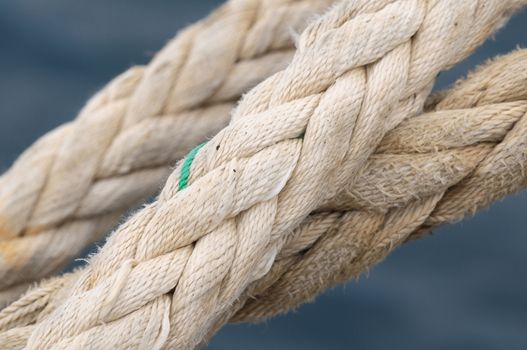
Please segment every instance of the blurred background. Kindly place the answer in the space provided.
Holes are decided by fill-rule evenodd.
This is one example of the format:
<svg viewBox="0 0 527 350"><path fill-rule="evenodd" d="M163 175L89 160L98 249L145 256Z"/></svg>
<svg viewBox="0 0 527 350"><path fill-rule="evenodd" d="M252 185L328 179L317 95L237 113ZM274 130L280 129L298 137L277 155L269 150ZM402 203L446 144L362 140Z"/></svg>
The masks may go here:
<svg viewBox="0 0 527 350"><path fill-rule="evenodd" d="M295 312L257 325L231 325L220 331L210 344L208 349L369 349L527 349L527 220L526 211L527 197L527 193L511 197L460 223L441 228L430 237L404 245L359 280L327 292L311 304L304 305ZM0 170L5 171L21 152L43 133L73 118L88 98L112 78L132 65L147 63L152 55L179 29L203 17L222 1L147 0L77 1L1 0L0 5ZM438 88L446 87L476 65L491 57L527 44L527 13L523 12L515 17L493 40L488 42L467 60L439 78Z"/></svg>

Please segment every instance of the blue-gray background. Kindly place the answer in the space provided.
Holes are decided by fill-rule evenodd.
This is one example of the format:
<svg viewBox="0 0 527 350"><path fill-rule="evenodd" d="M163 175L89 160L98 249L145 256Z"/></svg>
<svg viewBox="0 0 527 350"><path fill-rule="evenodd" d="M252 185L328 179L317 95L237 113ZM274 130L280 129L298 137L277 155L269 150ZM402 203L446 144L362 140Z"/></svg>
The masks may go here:
<svg viewBox="0 0 527 350"><path fill-rule="evenodd" d="M305 305L295 312L258 325L227 326L210 343L210 349L414 349L527 349L527 238L525 234L527 194L509 198L465 221L439 230L431 237L407 244L393 253L388 259L359 280L325 293L313 304ZM5 170L19 154L41 134L74 117L88 97L113 77L133 64L145 63L178 29L204 16L221 1L214 0L203 1L91 0L77 1L1 0L0 5L0 170ZM526 42L527 12L515 17L508 26L464 63L441 76L438 86L445 87L476 64L499 53L505 53Z"/></svg>

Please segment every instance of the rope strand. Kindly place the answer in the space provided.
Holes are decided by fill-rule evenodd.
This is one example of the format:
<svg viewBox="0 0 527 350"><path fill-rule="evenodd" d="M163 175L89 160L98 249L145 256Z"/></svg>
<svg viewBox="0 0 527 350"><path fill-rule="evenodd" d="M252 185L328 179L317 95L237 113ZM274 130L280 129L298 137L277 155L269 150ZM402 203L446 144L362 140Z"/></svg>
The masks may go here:
<svg viewBox="0 0 527 350"><path fill-rule="evenodd" d="M170 172L170 167L194 145L213 135L226 125L235 102L244 93L259 82L287 65L292 56L293 43L289 34L291 30L301 30L310 17L326 8L334 0L238 0L227 3L204 20L182 31L161 50L146 67L133 67L118 77L91 99L74 121L54 130L30 147L0 179L0 289L0 308L23 291L33 281L53 273L114 226L125 211L157 191Z"/></svg>
<svg viewBox="0 0 527 350"><path fill-rule="evenodd" d="M392 249L426 227L454 219L522 187L525 156L525 102L517 101L465 111L440 111L419 116L437 73L464 58L503 22L521 2L513 1L460 2L451 0L434 3L424 0L363 1L343 1L312 23L300 37L295 56L288 68L265 80L242 99L230 123L194 155L185 191L179 188L184 161L172 173L158 199L131 218L114 233L88 266L74 274L73 280L46 293L47 300L31 291L17 303L27 316L10 307L10 319L0 319L9 327L35 321L35 325L13 328L0 335L0 343L29 348L193 348L208 337L242 307L235 319L259 318L283 311L318 293L325 286L355 276L383 258ZM446 120L469 131L484 127L464 138L432 128L445 126L438 121ZM381 176L387 170L423 181L407 195L408 183ZM413 132L423 132L419 117L432 121L430 133L405 140ZM62 299L35 318L29 304L42 311L43 305L58 298ZM290 291L286 305L275 304L277 295ZM314 212L327 207L343 206L330 214ZM417 166L424 161L419 152L431 156L430 166ZM463 124L467 118L483 118L475 125ZM477 183L488 185L491 193L483 193ZM444 98L427 104L440 106ZM248 295L259 296L244 303ZM408 163L415 173L407 173ZM380 186L370 186L373 178Z"/></svg>
<svg viewBox="0 0 527 350"><path fill-rule="evenodd" d="M171 298L170 329L166 348L191 348L198 344L219 316L238 298L248 285L266 273L290 231L326 199L331 198L363 166L386 132L400 123L403 118L419 112L438 72L466 56L503 22L503 16L509 15L511 3L498 1L479 6L476 2L445 1L429 7L427 1L342 2L305 31L299 39L297 52L289 68L268 79L248 94L234 113L233 121L200 150L194 159L188 188L178 192L180 165L168 180L157 202L147 207L115 232L70 292L70 296L35 327L27 343L27 348L45 348L58 344L71 347L93 344L111 331L112 336L122 334L113 327L127 328L127 344L138 339L130 334L140 334L138 324L164 304L168 292L175 289ZM101 318L99 306L106 295L112 295L123 262L133 258L138 263L129 274L115 306ZM417 209L411 218L420 219L434 207L430 203ZM386 250L373 251L372 259ZM295 138L305 130L304 139ZM398 28L385 33L385 27ZM97 326L104 321L108 327Z"/></svg>

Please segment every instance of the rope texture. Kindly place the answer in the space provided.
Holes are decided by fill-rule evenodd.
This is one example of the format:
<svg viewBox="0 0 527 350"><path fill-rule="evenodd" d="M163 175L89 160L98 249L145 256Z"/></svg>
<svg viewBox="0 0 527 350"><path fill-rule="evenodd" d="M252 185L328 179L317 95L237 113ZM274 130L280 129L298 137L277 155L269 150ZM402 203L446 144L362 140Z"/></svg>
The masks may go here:
<svg viewBox="0 0 527 350"><path fill-rule="evenodd" d="M481 200L481 181L491 182L497 189L500 182L522 179L518 171L525 156L522 135L521 117L525 114L525 104L518 102L496 106L487 116L489 131L477 141L478 131L462 150L455 136L450 140L443 140L440 121L449 114L426 116L440 126L421 143L408 144L403 137L423 129L416 120L425 116L404 120L421 110L435 75L464 57L486 38L508 15L517 2L497 2L352 1L341 3L309 27L300 38L298 52L288 68L265 81L244 98L234 114L233 122L199 151L193 162L188 187L180 192L178 187L181 165L169 179L158 200L136 215L119 229L76 280L59 288L68 297L34 326L24 327L17 339L28 339L27 348L113 347L131 348L191 348L213 331L247 287L262 284L284 260L282 256L302 253L302 261L309 261L316 254L290 246L290 242L305 239L302 230L292 230L302 222L323 233L318 223L325 216L327 229L332 221L347 229L348 235L333 229L313 241L313 248L326 245L328 255L322 266L306 263L306 270L323 276L332 266L331 254L357 254L356 273L328 274L333 282L343 275L353 276L379 259L423 224L439 208L444 208L425 227L433 226L468 211L462 201L471 196L480 201L469 201L469 211L496 198ZM404 183L390 184L390 178L380 178L377 167L391 169L405 160L418 169L419 153L453 162L465 156L474 162L445 168L449 184L439 193L427 193L428 187L411 188L408 196L383 191L389 185L404 188ZM351 212L308 215L319 208L335 206L355 208ZM484 108L479 111L454 111L461 128L470 116L484 114ZM508 122L500 121L503 142L497 133L492 133L492 116L509 116ZM515 182L493 194L498 197L519 186ZM491 168L496 159L505 162L505 168ZM333 237L343 238L336 247L327 242ZM263 316L248 303L245 308L258 317ZM368 175L382 186L369 188ZM358 184L362 181L350 191L340 192L345 184ZM494 158L492 164L480 169L491 154ZM388 27L399 31L384 33L380 28ZM476 180L466 177L473 172L479 176ZM427 175L420 174L416 177L423 182ZM424 54L432 48L435 55ZM264 296L256 300L264 304Z"/></svg>
<svg viewBox="0 0 527 350"><path fill-rule="evenodd" d="M213 135L227 124L231 110L241 94L289 63L293 52L290 32L303 29L308 19L328 6L331 0L273 0L269 1L239 0L229 2L202 21L184 30L164 47L147 67L133 67L118 77L89 101L76 120L47 134L26 151L0 180L0 307L17 297L31 282L55 272L89 244L98 239L114 225L126 210L155 193L168 175L172 164L197 143Z"/></svg>
<svg viewBox="0 0 527 350"><path fill-rule="evenodd" d="M397 126L407 116L415 115L421 109L436 74L463 58L500 25L516 2L432 2L412 1L343 2L308 27L299 40L297 52L289 68L266 80L244 98L234 113L232 122L199 151L194 160L188 188L178 192L180 168L169 178L158 200L141 211L116 231L71 289L68 298L33 329L27 343L27 348L99 347L115 341L111 346L193 348L214 325L214 321L233 304L249 284L267 273L290 233L312 211L336 195L339 188L355 179L386 132ZM387 33L382 28L398 28ZM419 209L431 207L423 204Z"/></svg>
<svg viewBox="0 0 527 350"><path fill-rule="evenodd" d="M527 50L522 50L496 60L475 71L470 77L448 92L432 112L408 119L386 136L353 187L354 191L345 193L328 207L333 207L335 211L314 213L294 234L265 278L253 284L246 293L247 300L240 299L238 306L231 309L229 316L240 310L230 321L253 321L285 312L336 284L358 276L379 261L404 241L417 238L441 224L458 221L508 194L516 192L526 187L525 165L527 161L527 80L522 73L527 65ZM363 196L358 202L356 192Z"/></svg>

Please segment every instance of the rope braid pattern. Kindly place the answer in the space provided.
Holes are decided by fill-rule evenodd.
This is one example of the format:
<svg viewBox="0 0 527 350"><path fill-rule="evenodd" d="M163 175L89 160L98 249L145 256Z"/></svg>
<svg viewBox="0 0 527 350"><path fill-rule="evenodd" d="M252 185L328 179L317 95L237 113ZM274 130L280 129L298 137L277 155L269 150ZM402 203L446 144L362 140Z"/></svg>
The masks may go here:
<svg viewBox="0 0 527 350"><path fill-rule="evenodd" d="M522 74L512 75L523 71L527 65L527 51L523 50L499 59L481 68L451 91L436 107L441 110L408 119L385 137L363 173L368 184L368 202L378 206L359 210L349 201L335 201L333 212L322 212L311 216L308 224L299 228L265 278L252 285L245 294L251 298L242 298L229 312L229 316L241 309L230 321L253 321L285 312L336 284L358 276L383 258L399 244L409 239L415 239L438 225L459 220L496 200L525 188L527 179L524 170L527 159L527 81ZM450 109L459 106L468 109ZM355 200L355 194L347 199Z"/></svg>
<svg viewBox="0 0 527 350"><path fill-rule="evenodd" d="M411 1L351 1L342 3L308 28L301 36L298 51L289 67L267 80L247 95L235 112L233 122L199 151L193 162L188 187L178 192L180 165L169 179L158 200L140 212L116 231L68 293L69 297L35 327L27 343L28 348L94 347L187 348L195 346L213 325L214 320L234 302L248 285L266 273L292 230L311 212L336 194L343 184L354 180L386 132L421 109L435 75L464 57L486 38L507 17L518 2L468 2L450 1L432 2L415 0ZM383 28L398 28L386 33Z"/></svg>
<svg viewBox="0 0 527 350"><path fill-rule="evenodd" d="M314 13L319 13L330 4L331 0L274 0L270 1L238 0L227 3L206 19L180 33L145 67L134 67L117 78L93 98L81 112L76 120L49 133L27 150L0 180L0 307L27 288L27 283L53 273L114 225L125 210L156 191L168 174L170 166L196 143L214 134L226 124L235 101L252 86L286 66L292 56L290 30L300 30Z"/></svg>
<svg viewBox="0 0 527 350"><path fill-rule="evenodd" d="M406 154L409 158L404 162L395 162L390 170L395 178L404 179L411 177L413 183L428 192L410 191L415 199L424 198L432 191L420 185L421 181L428 183L439 193L459 182L463 174L469 174L465 180L475 172L466 172L471 167L464 164L482 164L478 149L487 154L495 147L524 115L527 108L527 81L520 73L527 65L527 51L519 51L485 65L445 94L442 101L435 106L440 111L409 119L386 135L366 168L372 168L374 164L383 164L380 159L390 160L394 155L398 157ZM357 248L371 243L383 222L393 222L394 211L389 214L390 221L372 213L336 211L332 213L313 214L304 221L285 244L270 272L262 279L252 285L215 326L218 328L240 309L250 294L252 299L232 320L237 321L255 320L288 310L338 282L353 277L370 266L357 266L357 262L365 263L358 258L350 259L362 253ZM9 331L1 335L3 347L8 347L7 339L11 339L13 345L18 344L29 336L31 327L24 327L36 321L41 309L57 290L62 287L71 275L65 275L58 284L51 280L6 309L0 315L0 329ZM377 212L385 212L394 207L401 207L406 201L388 201L376 208ZM423 154L431 159L424 167L420 158L412 161L415 155ZM468 202L456 218L460 218L471 208L471 198L467 198ZM383 184L382 179L375 175L366 182ZM500 182L501 187L510 189L518 186ZM382 192L391 193L391 187L379 186ZM490 191L485 191L488 201L495 198ZM521 178L513 180L518 184L522 184ZM459 106L472 109L455 110ZM445 153L457 156L444 158ZM377 198L378 194L372 193L372 198ZM468 99L456 98L467 95ZM509 153L516 151L507 147ZM362 249L369 252L370 246ZM415 170L409 174L408 168Z"/></svg>

